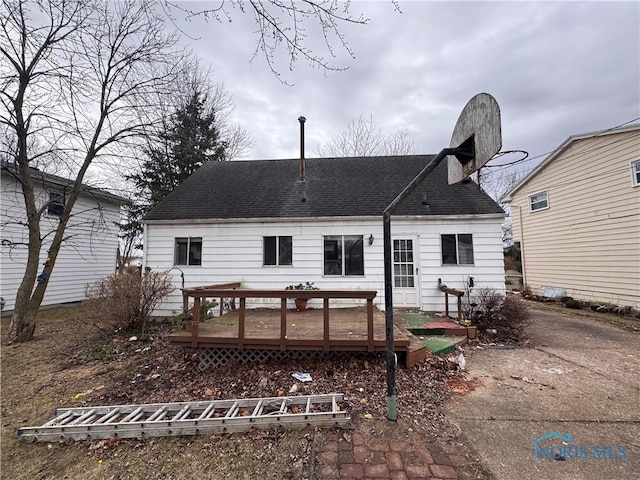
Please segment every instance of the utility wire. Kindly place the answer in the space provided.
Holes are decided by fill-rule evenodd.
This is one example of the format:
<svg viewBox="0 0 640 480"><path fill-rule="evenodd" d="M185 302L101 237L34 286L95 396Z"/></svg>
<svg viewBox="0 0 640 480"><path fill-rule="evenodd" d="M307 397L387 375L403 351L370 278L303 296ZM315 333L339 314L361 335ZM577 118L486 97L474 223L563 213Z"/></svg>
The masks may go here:
<svg viewBox="0 0 640 480"><path fill-rule="evenodd" d="M506 164L492 165L485 165L486 168L495 168L499 169L508 167L513 165L538 159L557 153L561 147L559 147L551 151L532 157L525 156L521 159ZM639 120L640 120L640 117L638 117L623 123L598 132L590 137L591 138L602 136L611 131L630 124ZM569 158L579 157L616 143L622 140L616 140L612 142L595 147L589 150L564 157ZM504 153L521 152L525 152L521 150L511 150ZM527 170L531 171L537 167L537 165ZM494 158L501 156L501 151ZM500 170L494 170L495 173ZM562 146L565 146L563 141Z"/></svg>

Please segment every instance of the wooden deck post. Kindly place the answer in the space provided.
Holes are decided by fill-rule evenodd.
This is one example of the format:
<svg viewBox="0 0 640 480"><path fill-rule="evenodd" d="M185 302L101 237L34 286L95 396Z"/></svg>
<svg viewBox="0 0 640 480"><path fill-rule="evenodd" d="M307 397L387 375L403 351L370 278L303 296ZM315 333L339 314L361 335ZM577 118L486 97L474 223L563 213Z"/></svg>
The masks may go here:
<svg viewBox="0 0 640 480"><path fill-rule="evenodd" d="M286 332L287 328L286 319L287 298L281 298L281 314L280 337L280 350L286 350L286 336L287 336Z"/></svg>
<svg viewBox="0 0 640 480"><path fill-rule="evenodd" d="M447 292L443 292L445 293L445 318L449 319L449 307L448 294Z"/></svg>
<svg viewBox="0 0 640 480"><path fill-rule="evenodd" d="M200 307L201 301L199 297L194 297L194 302L192 322L192 347L196 347L198 342L199 319L200 315Z"/></svg>
<svg viewBox="0 0 640 480"><path fill-rule="evenodd" d="M239 318L238 333L238 348L243 349L244 340L245 336L245 316L246 302L246 298L240 298Z"/></svg>
<svg viewBox="0 0 640 480"><path fill-rule="evenodd" d="M324 332L323 340L324 342L323 349L328 352L330 346L329 333L330 328L329 317L329 297L324 297L323 300L323 334Z"/></svg>
<svg viewBox="0 0 640 480"><path fill-rule="evenodd" d="M373 299L367 299L367 343L369 352L374 352L374 335L373 312Z"/></svg>

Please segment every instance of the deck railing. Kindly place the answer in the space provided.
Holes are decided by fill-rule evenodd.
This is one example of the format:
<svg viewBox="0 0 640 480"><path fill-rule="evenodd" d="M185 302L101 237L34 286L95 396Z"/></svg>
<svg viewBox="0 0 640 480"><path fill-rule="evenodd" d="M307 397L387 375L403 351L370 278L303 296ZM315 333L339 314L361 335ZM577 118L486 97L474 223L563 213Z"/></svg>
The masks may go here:
<svg viewBox="0 0 640 480"><path fill-rule="evenodd" d="M200 319L200 307L203 301L209 298L220 298L221 308L221 314L225 313L222 308L224 298L231 298L234 306L235 299L239 299L238 348L243 348L245 337L246 300L253 298L280 298L280 350L286 350L287 342L287 300L299 298L321 298L323 302L323 349L330 350L330 314L329 303L331 299L366 299L367 329L367 351L374 351L373 299L378 295L376 290L265 290L239 289L240 283L230 283L183 289L183 302L185 311L187 311L190 299L193 298L193 312L191 324L191 346L196 347L198 343L198 334Z"/></svg>
<svg viewBox="0 0 640 480"><path fill-rule="evenodd" d="M449 294L454 295L457 299L457 319L459 322L462 318L462 298L466 292L448 287L444 285L439 284L439 290L445 294L445 315L448 320L449 316Z"/></svg>

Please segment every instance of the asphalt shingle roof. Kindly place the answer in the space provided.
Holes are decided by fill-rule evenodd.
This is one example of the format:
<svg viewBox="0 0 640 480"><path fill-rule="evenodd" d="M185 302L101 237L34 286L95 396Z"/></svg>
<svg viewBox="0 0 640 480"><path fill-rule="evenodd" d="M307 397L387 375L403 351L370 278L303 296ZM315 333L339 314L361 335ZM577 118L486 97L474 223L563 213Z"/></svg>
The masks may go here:
<svg viewBox="0 0 640 480"><path fill-rule="evenodd" d="M300 163L299 159L246 161L212 162L205 164L145 216L145 220L226 219L241 218L367 216L380 216L388 205L432 159L431 155L395 156L307 159L305 181L301 183L299 173ZM503 213L502 209L473 182L462 182L452 185L447 184L447 166L445 159L395 211L393 215L454 215ZM428 206L422 204L425 193Z"/></svg>

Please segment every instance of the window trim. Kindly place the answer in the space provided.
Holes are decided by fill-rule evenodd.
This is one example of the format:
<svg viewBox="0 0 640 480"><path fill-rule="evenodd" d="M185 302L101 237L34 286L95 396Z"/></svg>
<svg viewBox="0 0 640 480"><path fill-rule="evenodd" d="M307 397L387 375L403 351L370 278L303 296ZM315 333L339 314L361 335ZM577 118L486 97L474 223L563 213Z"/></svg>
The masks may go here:
<svg viewBox="0 0 640 480"><path fill-rule="evenodd" d="M262 260L262 267L289 267L293 266L293 235L262 235L262 247L263 251ZM280 263L280 244L281 238L289 238L291 241L291 263ZM276 264L265 264L265 242L266 238L276 238L275 249L275 256Z"/></svg>
<svg viewBox="0 0 640 480"><path fill-rule="evenodd" d="M473 233L441 233L440 236L440 248L441 246L440 254L441 266L475 266L475 250L474 246ZM467 235L471 237L471 243L472 263L460 263L459 235ZM443 236L453 236L455 240L456 256L456 263L445 263L444 260Z"/></svg>
<svg viewBox="0 0 640 480"><path fill-rule="evenodd" d="M635 160L630 162L630 166L632 181L632 187L639 187L640 185L640 159Z"/></svg>
<svg viewBox="0 0 640 480"><path fill-rule="evenodd" d="M202 265L203 243L203 237L190 237L174 237L174 251L173 266L186 266L201 267ZM191 249L192 240L199 240L200 246L200 256L199 263L190 263L190 257L189 253ZM186 263L179 263L177 248L178 244L178 240L187 239L186 258Z"/></svg>
<svg viewBox="0 0 640 480"><path fill-rule="evenodd" d="M529 204L529 211L530 213L534 213L540 211L545 210L550 208L549 196L548 189L538 191L528 196ZM532 198L537 195L542 195L540 194L545 194L546 206L534 209L532 203Z"/></svg>
<svg viewBox="0 0 640 480"><path fill-rule="evenodd" d="M322 236L322 275L328 277L340 278L347 277L365 277L364 240L364 234L330 234ZM362 256L362 273L346 273L345 237L359 237L361 246ZM325 239L328 237L339 237L341 242L340 255L341 253L341 274L334 274L326 273L325 266L326 261L325 256Z"/></svg>

